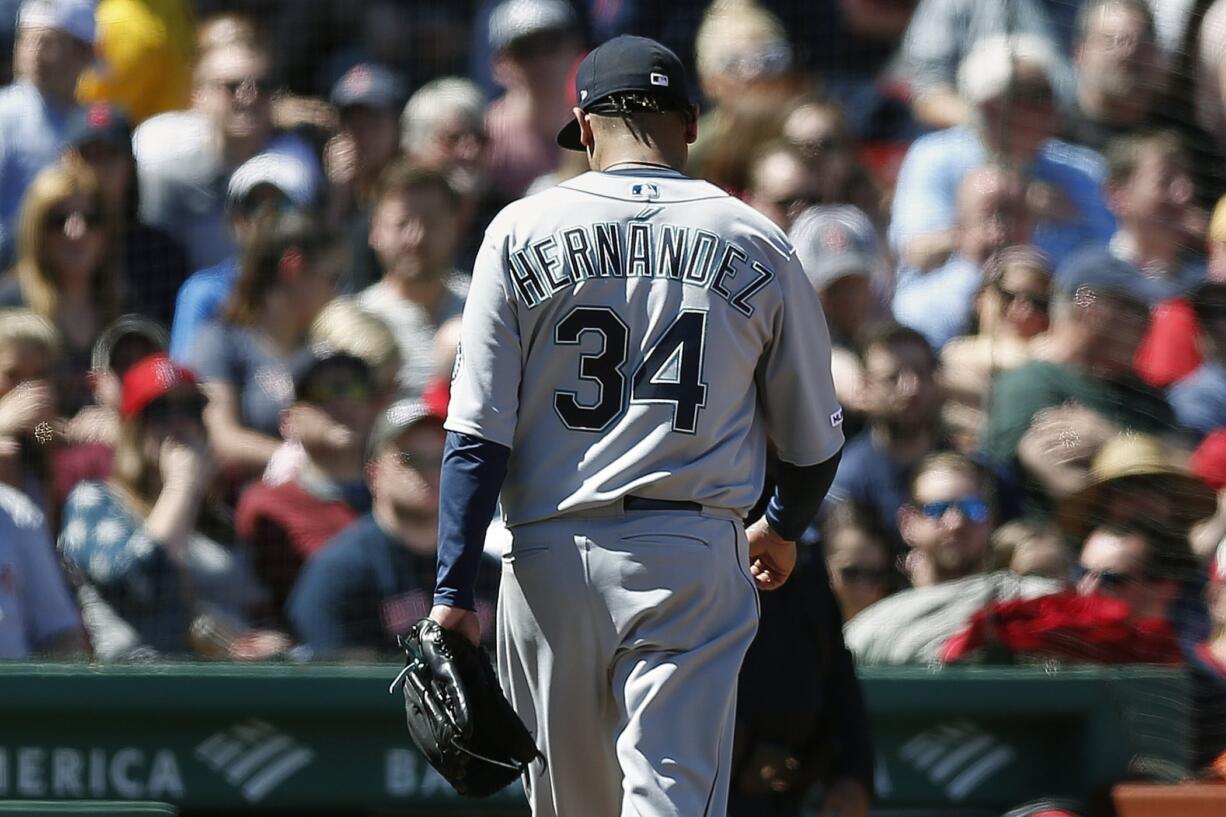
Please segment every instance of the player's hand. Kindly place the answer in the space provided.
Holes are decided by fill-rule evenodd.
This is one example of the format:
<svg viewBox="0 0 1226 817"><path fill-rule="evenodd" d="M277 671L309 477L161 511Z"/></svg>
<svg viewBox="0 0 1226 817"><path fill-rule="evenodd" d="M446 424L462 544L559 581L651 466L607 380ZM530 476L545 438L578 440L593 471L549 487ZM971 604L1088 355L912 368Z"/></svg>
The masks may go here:
<svg viewBox="0 0 1226 817"><path fill-rule="evenodd" d="M783 538L770 527L764 517L748 527L746 531L749 545L750 571L754 581L759 589L768 591L777 589L785 583L793 570L797 560L796 542Z"/></svg>
<svg viewBox="0 0 1226 817"><path fill-rule="evenodd" d="M818 817L868 817L870 803L869 795L861 781L846 777L837 780L829 786L818 813Z"/></svg>
<svg viewBox="0 0 1226 817"><path fill-rule="evenodd" d="M475 612L459 608L451 607L444 605L435 605L431 610L429 618L439 624L442 628L454 631L465 637L474 644L479 644L481 635L479 620Z"/></svg>

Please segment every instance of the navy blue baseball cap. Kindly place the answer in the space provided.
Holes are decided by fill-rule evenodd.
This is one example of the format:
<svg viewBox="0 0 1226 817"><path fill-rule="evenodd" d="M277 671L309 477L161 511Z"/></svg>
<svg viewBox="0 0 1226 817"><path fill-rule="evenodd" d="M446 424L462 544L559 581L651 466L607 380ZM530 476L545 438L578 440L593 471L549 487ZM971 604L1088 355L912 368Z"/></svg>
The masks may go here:
<svg viewBox="0 0 1226 817"><path fill-rule="evenodd" d="M576 100L583 111L590 111L609 96L620 93L640 93L653 97L659 102L661 110L684 110L691 107L685 68L674 52L652 39L629 35L623 35L611 39L589 52L577 69L575 81ZM573 119L557 135L557 143L565 149L583 151L578 122Z"/></svg>
<svg viewBox="0 0 1226 817"><path fill-rule="evenodd" d="M132 127L129 118L117 107L104 102L98 102L82 108L73 113L67 128L65 143L75 148L94 143L103 143L128 153L132 152Z"/></svg>
<svg viewBox="0 0 1226 817"><path fill-rule="evenodd" d="M1115 256L1104 247L1075 254L1056 271L1055 288L1066 295L1072 295L1084 287L1094 292L1149 306L1161 300L1160 294L1135 266Z"/></svg>
<svg viewBox="0 0 1226 817"><path fill-rule="evenodd" d="M380 110L399 112L406 98L405 85L397 74L387 67L374 63L361 63L349 69L335 84L331 92L331 103L339 109L360 105Z"/></svg>

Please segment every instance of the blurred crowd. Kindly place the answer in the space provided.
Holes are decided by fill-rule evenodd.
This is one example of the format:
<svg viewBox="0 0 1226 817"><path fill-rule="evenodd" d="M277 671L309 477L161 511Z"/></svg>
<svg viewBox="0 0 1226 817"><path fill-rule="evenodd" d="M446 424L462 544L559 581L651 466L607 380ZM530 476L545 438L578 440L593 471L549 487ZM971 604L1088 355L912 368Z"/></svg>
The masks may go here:
<svg viewBox="0 0 1226 817"><path fill-rule="evenodd" d="M861 664L1052 660L1188 664L1198 678L1198 765L1226 764L1226 280L1226 0L671 0L468 0L444 4L398 0L4 0L0 8L0 292L0 657L355 658L392 654L396 635L428 611L432 594L442 428L469 272L488 222L504 204L586 171L585 157L560 150L553 136L571 114L573 70L589 46L624 31L659 38L688 63L703 110L688 170L742 198L787 231L824 306L848 441L831 495L807 535L801 574L833 588L848 647ZM479 609L490 634L499 568L492 563ZM493 528L487 548L493 563L502 539Z"/></svg>

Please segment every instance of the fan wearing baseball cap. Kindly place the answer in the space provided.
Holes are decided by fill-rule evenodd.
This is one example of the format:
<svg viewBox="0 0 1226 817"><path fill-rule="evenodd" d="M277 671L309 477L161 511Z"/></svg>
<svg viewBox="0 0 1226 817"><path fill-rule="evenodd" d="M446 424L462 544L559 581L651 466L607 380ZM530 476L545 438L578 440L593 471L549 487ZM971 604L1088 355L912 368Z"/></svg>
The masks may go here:
<svg viewBox="0 0 1226 817"><path fill-rule="evenodd" d="M75 94L78 78L92 59L95 30L93 0L26 0L20 7L13 61L16 81L0 91L0 174L0 264L6 267L12 259L17 238L15 224L25 190L40 170L55 161L65 143L73 114L77 109Z"/></svg>
<svg viewBox="0 0 1226 817"><path fill-rule="evenodd" d="M124 658L139 650L180 656L195 651L190 633L204 607L230 624L243 637L222 647L231 657L271 657L289 646L283 635L248 630L246 622L265 602L263 592L244 562L201 531L209 528L205 497L212 483L214 465L203 417L206 400L194 374L159 352L132 364L123 377L119 410L121 424L112 477L107 481L83 481L74 488L65 506L58 549L95 598L101 599L126 626L120 628L97 617L86 617L100 659Z"/></svg>
<svg viewBox="0 0 1226 817"><path fill-rule="evenodd" d="M582 53L577 18L571 5L563 0L505 0L492 10L489 20L489 42L493 55L493 77L507 92L489 107L486 119L490 139L489 154L491 178L499 194L507 200L521 197L535 179L554 170L561 155L553 138L554 131L566 121L570 95L569 80L576 62Z"/></svg>

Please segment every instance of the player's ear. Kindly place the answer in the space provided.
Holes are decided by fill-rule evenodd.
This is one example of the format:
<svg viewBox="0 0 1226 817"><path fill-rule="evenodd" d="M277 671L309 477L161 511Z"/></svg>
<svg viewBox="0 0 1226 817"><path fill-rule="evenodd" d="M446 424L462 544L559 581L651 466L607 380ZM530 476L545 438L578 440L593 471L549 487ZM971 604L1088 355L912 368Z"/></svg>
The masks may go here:
<svg viewBox="0 0 1226 817"><path fill-rule="evenodd" d="M698 136L698 127L699 109L697 105L692 105L690 114L686 119L685 141L687 145L694 144Z"/></svg>
<svg viewBox="0 0 1226 817"><path fill-rule="evenodd" d="M581 144L590 150L594 147L594 142L590 118L580 107L573 107L572 114L578 123Z"/></svg>

